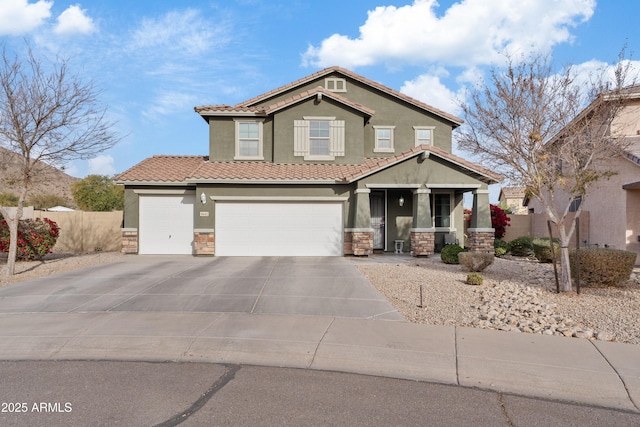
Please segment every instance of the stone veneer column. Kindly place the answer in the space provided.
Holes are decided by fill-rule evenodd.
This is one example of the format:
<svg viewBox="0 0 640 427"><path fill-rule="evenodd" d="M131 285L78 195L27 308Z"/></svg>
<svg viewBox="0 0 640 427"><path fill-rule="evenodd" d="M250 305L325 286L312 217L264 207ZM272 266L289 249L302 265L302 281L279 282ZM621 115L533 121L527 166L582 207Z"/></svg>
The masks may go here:
<svg viewBox="0 0 640 427"><path fill-rule="evenodd" d="M469 252L479 252L494 253L494 237L495 233L493 228L492 231L477 231L481 229L467 229L467 244Z"/></svg>
<svg viewBox="0 0 640 427"><path fill-rule="evenodd" d="M417 229L412 229L410 234L411 248L411 256L426 256L434 254L435 248L435 231L416 231Z"/></svg>
<svg viewBox="0 0 640 427"><path fill-rule="evenodd" d="M194 251L195 255L202 255L213 256L215 253L215 234L213 229L195 229L194 232Z"/></svg>
<svg viewBox="0 0 640 427"><path fill-rule="evenodd" d="M494 252L494 242L495 230L492 226L489 199L489 190L479 189L473 192L473 203L471 224L467 231L467 247L470 252L485 252L490 253Z"/></svg>
<svg viewBox="0 0 640 427"><path fill-rule="evenodd" d="M125 254L138 254L138 230L135 228L122 228L121 247L122 245L121 252Z"/></svg>
<svg viewBox="0 0 640 427"><path fill-rule="evenodd" d="M412 256L425 256L432 255L435 250L435 228L433 228L431 213L430 195L431 189L419 189L414 191L413 196L413 226L410 231L411 253Z"/></svg>

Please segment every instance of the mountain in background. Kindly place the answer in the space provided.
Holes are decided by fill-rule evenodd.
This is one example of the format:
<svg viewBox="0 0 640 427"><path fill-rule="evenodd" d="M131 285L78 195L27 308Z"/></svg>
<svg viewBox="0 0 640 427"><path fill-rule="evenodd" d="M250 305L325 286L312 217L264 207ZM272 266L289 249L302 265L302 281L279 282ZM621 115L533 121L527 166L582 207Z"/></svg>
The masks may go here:
<svg viewBox="0 0 640 427"><path fill-rule="evenodd" d="M33 181L29 189L27 196L27 201L32 197L38 195L54 195L65 198L67 201L66 207L75 207L71 190L72 184L80 179L71 176L43 162L39 162L37 166L37 176ZM16 177L20 175L20 166L21 156L10 151L0 147L0 193L7 193L19 194L19 187L15 182Z"/></svg>

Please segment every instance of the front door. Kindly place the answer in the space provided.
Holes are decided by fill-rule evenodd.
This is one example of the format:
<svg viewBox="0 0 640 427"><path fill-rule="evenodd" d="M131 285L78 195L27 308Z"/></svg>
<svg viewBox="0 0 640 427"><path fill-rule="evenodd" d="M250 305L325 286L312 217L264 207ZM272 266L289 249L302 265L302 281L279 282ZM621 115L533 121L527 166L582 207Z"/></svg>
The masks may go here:
<svg viewBox="0 0 640 427"><path fill-rule="evenodd" d="M371 191L370 196L371 222L371 226L373 229L373 250L385 250L385 191Z"/></svg>

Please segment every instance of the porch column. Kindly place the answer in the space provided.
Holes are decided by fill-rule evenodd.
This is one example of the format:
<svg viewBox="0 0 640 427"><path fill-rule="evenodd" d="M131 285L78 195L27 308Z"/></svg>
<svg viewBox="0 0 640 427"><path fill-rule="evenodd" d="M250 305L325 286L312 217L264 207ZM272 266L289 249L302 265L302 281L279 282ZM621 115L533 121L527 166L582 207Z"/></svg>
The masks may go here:
<svg viewBox="0 0 640 427"><path fill-rule="evenodd" d="M468 235L467 245L470 252L485 252L490 253L494 252L494 240L495 230L492 226L489 199L489 190L479 189L473 191L473 200L472 217L470 227L467 231Z"/></svg>
<svg viewBox="0 0 640 427"><path fill-rule="evenodd" d="M435 230L432 221L430 197L431 189L418 189L413 192L413 227L410 231L411 249L412 256L426 256L434 253L435 243Z"/></svg>
<svg viewBox="0 0 640 427"><path fill-rule="evenodd" d="M371 227L370 189L355 189L355 196L356 210L353 229L345 230L345 241L351 241L351 253L356 256L367 256L373 253L373 230Z"/></svg>

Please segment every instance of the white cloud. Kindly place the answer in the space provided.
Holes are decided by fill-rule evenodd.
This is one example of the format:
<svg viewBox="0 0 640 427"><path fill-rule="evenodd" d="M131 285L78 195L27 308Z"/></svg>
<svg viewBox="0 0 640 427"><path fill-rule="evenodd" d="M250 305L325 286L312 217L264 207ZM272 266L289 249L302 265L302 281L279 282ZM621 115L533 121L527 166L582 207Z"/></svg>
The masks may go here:
<svg viewBox="0 0 640 427"><path fill-rule="evenodd" d="M423 74L414 79L409 81L405 81L400 91L405 94L448 113L456 115L460 113L459 100L463 99L463 91L461 90L457 93L451 91L440 81L440 77L436 73L432 74Z"/></svg>
<svg viewBox="0 0 640 427"><path fill-rule="evenodd" d="M88 160L88 174L106 175L110 176L115 174L116 170L113 157L109 155L100 155L92 159Z"/></svg>
<svg viewBox="0 0 640 427"><path fill-rule="evenodd" d="M192 9L181 11L172 11L159 18L145 18L138 29L134 31L129 48L133 50L140 50L157 51L164 56L167 52L171 52L193 56L205 53L212 45L224 43L227 39L224 34L225 23L217 25L202 18L199 11Z"/></svg>
<svg viewBox="0 0 640 427"><path fill-rule="evenodd" d="M501 59L501 52L525 52L533 48L546 52L558 43L573 41L569 29L591 18L595 8L595 0L523 0L519 1L503 0L490 2L485 0L464 0L451 6L441 17L435 14L438 4L436 0L414 0L413 4L400 7L392 6L382 6L368 12L368 20L359 28L360 36L353 39L337 33L322 41L319 46L310 46L303 56L303 64L321 66L339 65L352 68L384 62L416 64L437 62L446 65L464 66L485 65Z"/></svg>
<svg viewBox="0 0 640 427"><path fill-rule="evenodd" d="M197 104L196 96L176 91L166 91L156 96L149 107L142 112L143 116L152 119L159 115L165 116L178 113L182 113L191 109Z"/></svg>
<svg viewBox="0 0 640 427"><path fill-rule="evenodd" d="M51 8L54 2L50 1L39 0L35 3L30 3L26 0L0 0L0 35L18 35L27 33L44 24L51 15Z"/></svg>
<svg viewBox="0 0 640 427"><path fill-rule="evenodd" d="M89 34L95 30L93 19L86 15L86 10L81 9L77 4L70 6L58 16L56 25L54 28L54 33L62 35L79 34Z"/></svg>

